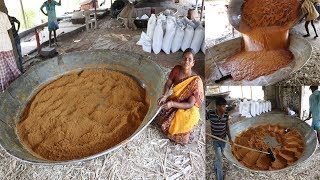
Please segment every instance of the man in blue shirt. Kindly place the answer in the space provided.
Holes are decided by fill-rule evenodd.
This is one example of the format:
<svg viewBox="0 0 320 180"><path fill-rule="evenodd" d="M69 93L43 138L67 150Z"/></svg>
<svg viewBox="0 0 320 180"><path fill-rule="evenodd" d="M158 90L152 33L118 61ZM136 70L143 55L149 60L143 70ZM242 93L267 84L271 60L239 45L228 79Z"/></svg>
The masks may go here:
<svg viewBox="0 0 320 180"><path fill-rule="evenodd" d="M309 103L310 111L309 116L307 119L307 120L312 118L312 125L313 129L317 131L317 135L319 143L320 143L320 91L318 90L318 86L310 86L310 91L311 89L312 93L309 98Z"/></svg>
<svg viewBox="0 0 320 180"><path fill-rule="evenodd" d="M218 137L225 140L228 135L229 142L233 145L233 142L231 138L229 126L229 116L226 111L226 109L227 101L222 97L217 97L215 101L216 103L216 109L214 110L209 110L207 113L207 119L210 120L211 126L211 131L213 135ZM221 180L223 179L222 160L222 156L225 145L225 142L222 142L214 139L213 142L214 149L215 153L215 157L214 168L217 180Z"/></svg>
<svg viewBox="0 0 320 180"><path fill-rule="evenodd" d="M51 38L52 30L54 33L54 40L55 44L57 42L56 35L56 30L59 29L59 28L56 15L55 6L61 6L61 0L59 0L59 3L58 3L54 0L46 0L48 1L44 2L40 9L42 13L48 16L48 21L49 39L49 45L51 48ZM47 13L44 12L43 9L45 6Z"/></svg>

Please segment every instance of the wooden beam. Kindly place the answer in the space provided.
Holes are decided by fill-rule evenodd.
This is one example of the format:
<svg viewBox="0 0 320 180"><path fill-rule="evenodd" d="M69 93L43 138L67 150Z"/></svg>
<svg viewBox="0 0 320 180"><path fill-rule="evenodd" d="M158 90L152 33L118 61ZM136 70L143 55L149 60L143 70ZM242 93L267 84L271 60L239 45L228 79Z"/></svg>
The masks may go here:
<svg viewBox="0 0 320 180"><path fill-rule="evenodd" d="M204 0L202 0L202 4L200 17L200 21L202 21L204 8Z"/></svg>
<svg viewBox="0 0 320 180"><path fill-rule="evenodd" d="M24 9L23 5L22 0L19 0L21 8L23 20L25 27L26 29L30 28L27 26L25 15Z"/></svg>

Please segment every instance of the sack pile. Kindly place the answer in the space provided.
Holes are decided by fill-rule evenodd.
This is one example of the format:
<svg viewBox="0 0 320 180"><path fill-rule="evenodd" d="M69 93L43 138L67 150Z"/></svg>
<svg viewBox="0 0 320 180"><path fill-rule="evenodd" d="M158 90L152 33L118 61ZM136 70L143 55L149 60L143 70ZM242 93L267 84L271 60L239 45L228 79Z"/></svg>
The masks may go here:
<svg viewBox="0 0 320 180"><path fill-rule="evenodd" d="M243 102L240 102L239 107L239 111L241 115L241 116L250 117L254 117L263 113L265 113L271 111L272 108L271 103L270 101L266 101L260 100L257 101L253 100L249 101L245 99Z"/></svg>
<svg viewBox="0 0 320 180"><path fill-rule="evenodd" d="M205 30L203 26L200 22L187 19L186 17L182 18L177 18L171 15L166 16L160 13L158 17L154 14L152 14L148 21L147 32L142 32L140 39L137 43L137 45L141 45L144 51L151 53L152 50L156 55L162 50L167 54L174 53L180 50L184 51L188 48L192 48L195 54L201 50L205 54L205 47L204 42L205 34Z"/></svg>

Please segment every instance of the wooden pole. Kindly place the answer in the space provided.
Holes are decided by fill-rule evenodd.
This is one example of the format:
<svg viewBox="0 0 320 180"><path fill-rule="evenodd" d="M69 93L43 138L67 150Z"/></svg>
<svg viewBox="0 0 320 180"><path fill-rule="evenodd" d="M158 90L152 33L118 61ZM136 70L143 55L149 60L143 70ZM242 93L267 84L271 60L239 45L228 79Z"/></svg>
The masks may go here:
<svg viewBox="0 0 320 180"><path fill-rule="evenodd" d="M244 146L234 143L233 144L235 146L236 146L247 149L253 151L266 154L271 154L268 152L262 151L255 149ZM207 133L205 134L210 137L226 143L229 144L231 144L230 142L220 138L211 134Z"/></svg>
<svg viewBox="0 0 320 180"><path fill-rule="evenodd" d="M24 24L26 29L28 29L26 21L24 9L23 5L22 0L19 0L21 8L23 20Z"/></svg>
<svg viewBox="0 0 320 180"><path fill-rule="evenodd" d="M95 24L95 28L96 30L98 26L97 23L97 9L96 4L97 0L93 0L94 4L94 9L95 13L94 11Z"/></svg>
<svg viewBox="0 0 320 180"><path fill-rule="evenodd" d="M204 0L202 0L202 4L200 17L200 21L202 21L204 8Z"/></svg>

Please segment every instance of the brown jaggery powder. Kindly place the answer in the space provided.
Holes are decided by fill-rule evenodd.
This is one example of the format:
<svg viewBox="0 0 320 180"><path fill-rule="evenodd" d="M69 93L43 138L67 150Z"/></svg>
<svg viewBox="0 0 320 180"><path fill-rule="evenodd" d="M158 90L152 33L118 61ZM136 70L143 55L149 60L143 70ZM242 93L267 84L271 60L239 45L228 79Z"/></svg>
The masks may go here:
<svg viewBox="0 0 320 180"><path fill-rule="evenodd" d="M300 11L300 4L298 0L285 0L281 1L275 0L247 0L244 4L241 15L240 30L243 34L243 44L242 51L231 57L226 60L223 65L224 69L230 72L234 80L252 80L261 76L270 74L277 70L287 66L291 63L294 57L292 53L288 50L289 46L289 30L298 19Z"/></svg>
<svg viewBox="0 0 320 180"><path fill-rule="evenodd" d="M234 80L241 80L243 79L247 80L251 80L261 76L269 74L269 73L277 70L280 68L286 67L291 61L293 57L293 55L290 51L286 50L273 50L271 51L267 51L263 53L252 52L244 51L229 58L229 63L225 64L225 67L232 70L232 75ZM259 59L259 63L254 60ZM274 66L269 66L270 63Z"/></svg>
<svg viewBox="0 0 320 180"><path fill-rule="evenodd" d="M127 138L134 133L144 119L149 107L145 89L142 88L137 81L128 76L118 72L104 69L98 70L86 70L76 73L71 73L63 76L47 85L36 94L25 110L21 120L17 125L17 129L20 140L31 150L40 157L50 160L68 160L80 158L92 155L105 150L119 143Z"/></svg>
<svg viewBox="0 0 320 180"><path fill-rule="evenodd" d="M267 152L269 147L263 138L268 137L274 137L279 145L279 147L275 148L270 147L276 159L273 163L270 158L267 154L260 153L243 148L235 146L233 146L232 151L233 154L236 159L245 166L251 169L260 170L275 170L284 168L296 162L301 156L304 150L304 142L302 137L297 130L292 130L286 134L285 131L286 127L278 125L272 125L268 124L266 125L262 125L246 130L236 137L234 142L241 145Z"/></svg>
<svg viewBox="0 0 320 180"><path fill-rule="evenodd" d="M297 17L300 12L300 4L298 0L246 0L245 4L244 4L241 16L243 22L251 28L266 27L274 26L283 27L289 29L297 19Z"/></svg>

